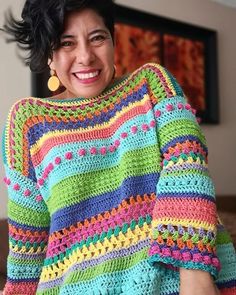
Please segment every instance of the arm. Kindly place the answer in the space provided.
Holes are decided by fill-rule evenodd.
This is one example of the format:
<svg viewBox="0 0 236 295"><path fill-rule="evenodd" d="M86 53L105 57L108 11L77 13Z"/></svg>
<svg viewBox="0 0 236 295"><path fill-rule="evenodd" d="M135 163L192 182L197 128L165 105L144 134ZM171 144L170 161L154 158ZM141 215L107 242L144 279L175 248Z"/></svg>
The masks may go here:
<svg viewBox="0 0 236 295"><path fill-rule="evenodd" d="M191 287L191 294L194 295L220 295L219 291L215 285L212 276L207 272L199 270L192 270L188 269L180 268L180 295L188 295L190 290L190 285Z"/></svg>
<svg viewBox="0 0 236 295"><path fill-rule="evenodd" d="M10 114L7 122L3 139L3 159L6 175L4 179L8 192L8 212L9 234L9 252L7 264L7 282L4 289L4 295L11 295L21 294L32 295L36 293L37 286L41 272L45 255L48 236L49 215L46 206L36 185L34 170L30 161L26 159L25 155L29 155L29 151L26 150L27 144L26 133L24 129L24 119L23 114L19 113L15 107ZM19 122L18 118L22 120Z"/></svg>
<svg viewBox="0 0 236 295"><path fill-rule="evenodd" d="M160 170L160 175L156 190L157 198L153 214L153 231L151 245L149 253L151 264L156 265L160 264L173 268L180 269L181 293L185 295L185 287L192 289L192 274L199 276L200 281L208 281L207 286L211 285L211 276L216 277L220 267L215 248L216 228L217 221L214 188L207 166L207 149L205 139L194 115L194 111L186 101L181 89L172 76L164 69L159 66L153 66L152 72L149 78L153 111L157 124L157 136L163 161Z"/></svg>

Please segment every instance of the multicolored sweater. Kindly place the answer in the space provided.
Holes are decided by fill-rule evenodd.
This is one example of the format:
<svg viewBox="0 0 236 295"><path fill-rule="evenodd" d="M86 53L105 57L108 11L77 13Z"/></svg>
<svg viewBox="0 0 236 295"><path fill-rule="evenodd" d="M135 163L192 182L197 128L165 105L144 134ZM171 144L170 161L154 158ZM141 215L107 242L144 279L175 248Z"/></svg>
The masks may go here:
<svg viewBox="0 0 236 295"><path fill-rule="evenodd" d="M212 274L222 294L236 294L236 262L234 249L227 233L217 219L213 185L207 169L207 149L205 140L195 117L195 112L185 100L181 89L173 77L161 65L147 64L99 96L89 99L78 98L65 100L45 99L29 97L16 102L10 111L4 134L4 159L6 174L5 180L9 193L9 228L10 250L8 260L8 278L4 294L73 295L85 294L167 295L179 293L179 267L204 270Z"/></svg>

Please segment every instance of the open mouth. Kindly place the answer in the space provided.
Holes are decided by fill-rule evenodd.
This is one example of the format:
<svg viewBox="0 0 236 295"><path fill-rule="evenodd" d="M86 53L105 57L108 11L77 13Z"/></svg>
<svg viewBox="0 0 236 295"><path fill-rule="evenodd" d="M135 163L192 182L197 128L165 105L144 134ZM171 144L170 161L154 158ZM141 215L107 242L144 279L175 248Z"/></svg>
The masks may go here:
<svg viewBox="0 0 236 295"><path fill-rule="evenodd" d="M91 80L92 80L98 77L101 71L102 70L95 70L97 71L86 73L74 73L73 75L77 78L82 81Z"/></svg>

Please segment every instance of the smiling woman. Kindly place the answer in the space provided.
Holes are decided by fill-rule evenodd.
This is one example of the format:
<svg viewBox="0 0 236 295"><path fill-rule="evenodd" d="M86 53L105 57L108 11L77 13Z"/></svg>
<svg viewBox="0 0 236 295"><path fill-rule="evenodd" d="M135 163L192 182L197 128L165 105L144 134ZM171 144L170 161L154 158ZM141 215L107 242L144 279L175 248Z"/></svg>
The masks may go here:
<svg viewBox="0 0 236 295"><path fill-rule="evenodd" d="M65 92L61 93L57 98L66 98L83 97L87 98L99 95L111 82L114 74L114 53L112 37L109 31L106 27L101 16L91 9L85 9L85 10L68 14L65 22L64 31L61 36L59 48L53 51L52 58L49 63L50 68L55 71L60 81L66 89Z"/></svg>
<svg viewBox="0 0 236 295"><path fill-rule="evenodd" d="M118 81L114 79L113 43L114 25L112 0L27 0L22 13L22 20L8 19L5 29L16 41L30 51L28 62L32 70L41 70L49 66L54 80L65 88L62 93L48 98L28 97L17 101L11 108L4 131L3 158L6 174L4 181L9 191L8 212L9 234L9 252L7 270L7 282L4 289L4 295L90 295L94 294L155 295L191 294L216 295L219 287L222 294L229 295L235 292L236 265L234 248L226 231L217 217L213 184L207 166L207 152L206 141L195 116L195 110L187 103L182 90L173 76L162 66L152 63L143 65L127 76Z"/></svg>

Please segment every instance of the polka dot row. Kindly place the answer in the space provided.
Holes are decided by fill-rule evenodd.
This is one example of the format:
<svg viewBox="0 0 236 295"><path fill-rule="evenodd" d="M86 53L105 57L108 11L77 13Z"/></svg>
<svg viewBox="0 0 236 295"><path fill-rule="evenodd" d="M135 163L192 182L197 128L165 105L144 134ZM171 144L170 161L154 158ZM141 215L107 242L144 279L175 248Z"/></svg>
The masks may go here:
<svg viewBox="0 0 236 295"><path fill-rule="evenodd" d="M190 104L187 103L187 104L178 103L177 105L177 109L179 110L183 110L185 109L191 111L195 116L196 114L196 110L192 108ZM167 104L165 107L165 111L170 112L175 110L175 106L171 104ZM155 110L155 117L158 118L162 115L162 111L161 110L157 110L156 112Z"/></svg>
<svg viewBox="0 0 236 295"><path fill-rule="evenodd" d="M138 126L135 125L130 128L130 134L127 132L122 132L119 139L116 139L112 145L108 146L109 147L105 146L99 148L94 146L89 149L82 148L77 151L77 155L80 157L83 157L90 154L91 155L100 155L104 156L110 152L111 153L115 152L118 148L120 145L122 140L126 139L131 134L136 134L139 130ZM74 154L72 151L68 151L64 154L64 158L59 156L55 157L54 162L49 163L47 167L45 169L41 177L42 178L39 178L37 182L37 186L38 188L44 185L45 181L55 166L60 165L63 160L71 160L74 158ZM156 124L156 120L151 120L149 124L142 124L140 129L144 132L146 132L150 130L150 128L155 128Z"/></svg>
<svg viewBox="0 0 236 295"><path fill-rule="evenodd" d="M99 155L97 154L105 155L109 152L111 153L115 152L120 145L122 140L126 139L129 135L129 133L127 132L122 132L120 136L120 139L115 140L113 144L114 145L112 145L108 147L104 146L100 148L95 147L91 147L88 152L87 150L83 148L79 149L77 153L81 157L85 156L89 153L92 155ZM43 186L50 173L51 172L52 172L55 166L53 165L60 165L62 161L61 157L57 156L54 160L54 163L49 163L47 167L45 169L43 173L41 178L39 178L37 182L36 187L39 188ZM150 128L155 128L156 124L156 120L150 120L152 121L148 124L142 124L140 129L144 132L148 132ZM8 186L12 185L13 191L17 191L21 190L21 186L17 183L12 184L10 179L6 177L4 177L4 181L7 186ZM73 152L69 151L65 153L64 158L65 160L69 160L73 159ZM138 126L134 125L135 126L132 126L130 130L131 134L136 134L139 130ZM29 189L25 189L23 192L24 197L29 197L33 194L32 193ZM35 198L37 202L39 202L43 200L42 196L38 194Z"/></svg>
<svg viewBox="0 0 236 295"><path fill-rule="evenodd" d="M19 183L12 183L10 179L6 177L4 177L4 183L8 186L12 186L12 189L15 191L20 191L21 189L21 187ZM30 189L26 189L24 190L23 191L23 196L26 197L26 198L31 196L32 194L31 190ZM37 202L41 202L43 199L41 195L37 195L35 198L35 199Z"/></svg>

